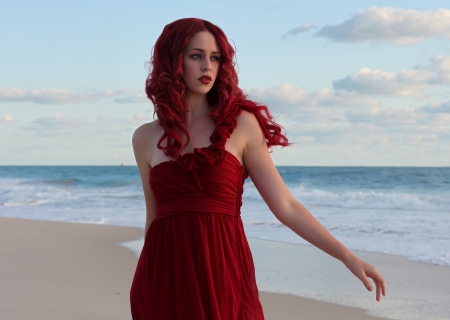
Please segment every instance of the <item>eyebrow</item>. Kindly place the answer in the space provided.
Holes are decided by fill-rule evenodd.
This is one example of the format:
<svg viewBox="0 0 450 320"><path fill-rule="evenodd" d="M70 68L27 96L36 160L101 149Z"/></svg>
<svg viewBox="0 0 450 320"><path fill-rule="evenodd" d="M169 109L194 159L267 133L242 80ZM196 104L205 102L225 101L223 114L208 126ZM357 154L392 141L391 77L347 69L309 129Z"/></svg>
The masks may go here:
<svg viewBox="0 0 450 320"><path fill-rule="evenodd" d="M191 48L193 49L189 49L187 52L194 50L197 50L201 52L206 52L202 49L198 48ZM213 51L215 52L212 52L212 54L219 54L221 53L217 51Z"/></svg>

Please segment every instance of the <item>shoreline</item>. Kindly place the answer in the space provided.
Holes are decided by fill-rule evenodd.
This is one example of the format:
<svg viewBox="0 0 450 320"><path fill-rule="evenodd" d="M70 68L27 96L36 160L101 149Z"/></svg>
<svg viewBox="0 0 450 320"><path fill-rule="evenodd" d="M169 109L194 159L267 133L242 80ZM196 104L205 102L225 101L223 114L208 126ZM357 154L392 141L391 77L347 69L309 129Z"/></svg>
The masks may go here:
<svg viewBox="0 0 450 320"><path fill-rule="evenodd" d="M0 305L2 315L10 319L79 319L84 318L107 319L131 319L129 308L129 290L137 261L136 256L132 251L124 247L123 243L142 239L142 228L79 223L32 220L0 217L0 232L3 245L0 247L2 259L2 293ZM261 268L261 264L266 264L267 259L273 262L280 259L272 255L277 252L285 258L277 263L285 279L276 285L284 286L283 281L292 279L292 269L285 274L283 268L292 268L292 247L257 239L249 238L255 262L261 302L267 319L314 319L380 319L366 314L364 309L345 306L323 301L328 297L318 297L305 298L294 295L272 292L282 291L268 285L278 282L267 281L267 276L273 280L273 268ZM326 255L311 247L316 252L312 253L304 248L300 248L304 258L319 253L319 259L314 261L321 264ZM379 304L382 308L389 307L390 288L388 280L388 295ZM317 278L311 280L316 287L328 279ZM373 293L369 293L371 302L376 303ZM449 280L438 279L444 287ZM345 274L344 281L353 276ZM303 289L308 290L308 281ZM303 268L300 264L297 273ZM365 258L358 251L358 256ZM340 266L341 271L348 272ZM432 319L446 319L441 317Z"/></svg>

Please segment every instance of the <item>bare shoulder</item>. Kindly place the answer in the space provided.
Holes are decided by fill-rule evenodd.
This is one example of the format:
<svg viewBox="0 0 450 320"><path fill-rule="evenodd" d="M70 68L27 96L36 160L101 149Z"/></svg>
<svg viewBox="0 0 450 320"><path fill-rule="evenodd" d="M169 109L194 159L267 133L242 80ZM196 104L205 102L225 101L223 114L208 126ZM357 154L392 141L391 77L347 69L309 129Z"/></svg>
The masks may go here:
<svg viewBox="0 0 450 320"><path fill-rule="evenodd" d="M244 138L246 147L258 145L265 144L264 134L257 119L253 113L244 110L243 109L241 113L237 118L238 122L236 130Z"/></svg>
<svg viewBox="0 0 450 320"><path fill-rule="evenodd" d="M245 110L242 110L240 114L237 118L238 122L238 127L240 127L243 129L253 130L259 128L259 124L254 114Z"/></svg>
<svg viewBox="0 0 450 320"><path fill-rule="evenodd" d="M147 146L152 145L152 141L159 138L161 136L161 132L162 128L159 125L159 120L156 120L149 123L146 123L137 128L134 132L132 138L133 146Z"/></svg>

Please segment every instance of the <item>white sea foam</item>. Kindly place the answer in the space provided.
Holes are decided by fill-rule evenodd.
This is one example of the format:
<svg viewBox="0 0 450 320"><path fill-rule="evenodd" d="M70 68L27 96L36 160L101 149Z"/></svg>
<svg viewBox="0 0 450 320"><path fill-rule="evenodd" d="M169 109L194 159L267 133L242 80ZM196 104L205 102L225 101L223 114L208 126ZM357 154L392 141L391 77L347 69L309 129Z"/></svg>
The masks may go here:
<svg viewBox="0 0 450 320"><path fill-rule="evenodd" d="M380 209L424 210L443 211L450 211L450 195L434 196L430 195L412 194L393 192L357 191L335 191L315 189L311 189L300 185L289 188L294 197L302 203L306 205L316 205L345 208ZM252 184L248 184L244 190L243 199L262 200L260 194Z"/></svg>
<svg viewBox="0 0 450 320"><path fill-rule="evenodd" d="M24 206L35 206L49 203L52 201L48 200L28 200L30 201L24 200L20 200L22 201L9 201L3 204L5 207Z"/></svg>
<svg viewBox="0 0 450 320"><path fill-rule="evenodd" d="M111 224L111 223L110 219L104 218L100 218L102 219L95 219L83 220L69 221L72 222L82 223L89 224L100 224L104 225Z"/></svg>
<svg viewBox="0 0 450 320"><path fill-rule="evenodd" d="M306 206L329 231L349 248L356 250L402 255L412 260L439 265L450 265L450 237L447 232L450 228L450 222L448 218L450 207L442 205L448 201L444 196L414 195L403 194L359 191L347 191L343 192L324 190L312 190L302 187L291 188L291 191L298 200ZM252 185L248 184L244 192L245 201L242 210L242 215L247 234L256 238L302 244L307 243L291 231L274 217Z"/></svg>

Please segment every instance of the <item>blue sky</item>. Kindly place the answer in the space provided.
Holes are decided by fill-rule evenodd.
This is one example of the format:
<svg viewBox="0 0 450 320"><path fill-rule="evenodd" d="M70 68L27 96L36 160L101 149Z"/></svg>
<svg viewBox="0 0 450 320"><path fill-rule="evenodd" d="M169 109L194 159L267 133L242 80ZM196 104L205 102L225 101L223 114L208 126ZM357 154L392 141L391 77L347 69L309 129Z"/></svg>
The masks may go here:
<svg viewBox="0 0 450 320"><path fill-rule="evenodd" d="M381 166L448 166L450 161L450 12L443 1L227 1L227 6L220 2L202 1L191 2L182 1L28 1L0 2L0 158L0 165L14 164L27 165L131 165L135 163L131 146L131 134L139 125L152 120L152 106L142 93L147 72L145 62L149 60L152 48L164 25L182 17L199 17L209 20L222 28L236 47L240 86L254 99L268 104L295 146L272 152L276 165L358 165Z"/></svg>

